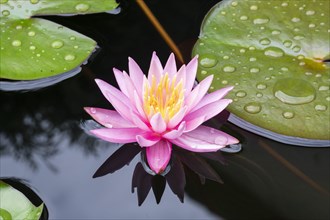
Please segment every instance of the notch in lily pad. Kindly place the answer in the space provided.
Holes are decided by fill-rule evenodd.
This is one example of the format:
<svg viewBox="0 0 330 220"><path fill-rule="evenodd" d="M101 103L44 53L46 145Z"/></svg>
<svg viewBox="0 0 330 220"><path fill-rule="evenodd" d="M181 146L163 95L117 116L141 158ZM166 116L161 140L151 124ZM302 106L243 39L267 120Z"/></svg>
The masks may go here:
<svg viewBox="0 0 330 220"><path fill-rule="evenodd" d="M71 15L92 13L105 12L115 10L118 5L115 0L100 0L96 1L92 0L72 0L68 1L52 0L29 0L25 1L1 0L0 3L1 8L0 17L1 38L0 45L0 78L14 80L33 80L53 76L72 71L77 68L87 60L96 47L96 42L90 38L83 35L61 25L41 18L35 18L31 16L50 15Z"/></svg>
<svg viewBox="0 0 330 220"><path fill-rule="evenodd" d="M305 146L329 146L330 113L329 106L330 102L329 89L330 85L329 70L330 41L329 36L330 31L329 16L330 1L318 0L313 1L307 0L296 1L292 0L281 1L224 0L213 7L204 19L199 39L195 45L193 55L200 54L200 62L197 79L201 80L213 73L215 79L212 85L214 90L230 85L236 86L234 90L228 96L235 101L227 108L236 118L231 122L282 142Z"/></svg>
<svg viewBox="0 0 330 220"><path fill-rule="evenodd" d="M37 219L44 220L48 219L48 211L45 205L39 196L23 181L18 179L12 178L0 178L0 215L1 219L9 220L12 219Z"/></svg>

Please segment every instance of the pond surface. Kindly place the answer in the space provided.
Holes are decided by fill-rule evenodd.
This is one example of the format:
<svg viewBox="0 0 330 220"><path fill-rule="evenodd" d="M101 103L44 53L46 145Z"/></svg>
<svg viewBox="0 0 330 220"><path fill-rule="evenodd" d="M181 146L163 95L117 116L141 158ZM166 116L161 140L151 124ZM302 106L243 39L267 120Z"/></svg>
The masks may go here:
<svg viewBox="0 0 330 220"><path fill-rule="evenodd" d="M145 202L139 208L136 193L131 194L131 182L135 164L140 160L138 156L127 166L113 174L95 179L91 178L98 168L120 145L107 143L87 135L80 126L81 122L90 118L82 109L86 106L95 106L105 108L111 108L97 87L94 78L100 78L115 85L112 68L127 70L127 56L131 57L147 72L152 52L156 51L163 63L171 51L137 5L124 1L122 7L122 11L119 15L102 14L68 17L47 17L50 19L82 33L96 40L100 48L94 54L80 73L58 84L35 91L23 92L1 92L0 141L0 176L26 179L48 206L50 219L236 219L329 219L330 215L330 148L309 148L287 145L260 137L229 123L225 124L222 129L239 139L242 143L243 151L237 154L224 154L228 164L224 166L211 162L225 183L219 184L209 180L202 186L197 175L187 169L187 184L183 205L167 186L159 206L150 192ZM200 24L205 14L217 1L192 0L180 1L158 1L146 1L159 20L185 55L189 57L192 45L198 37ZM215 128L219 122L215 118L211 123Z"/></svg>

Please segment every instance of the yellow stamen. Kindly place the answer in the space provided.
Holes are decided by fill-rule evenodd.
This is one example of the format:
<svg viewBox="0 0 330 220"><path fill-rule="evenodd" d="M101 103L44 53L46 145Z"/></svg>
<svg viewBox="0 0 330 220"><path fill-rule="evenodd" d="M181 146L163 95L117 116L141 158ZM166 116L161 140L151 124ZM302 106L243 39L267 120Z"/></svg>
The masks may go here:
<svg viewBox="0 0 330 220"><path fill-rule="evenodd" d="M167 72L166 74L162 75L157 83L154 75L152 75L151 80L151 85L147 82L145 82L144 87L144 98L143 102L144 110L149 119L155 114L159 112L162 116L165 121L168 122L182 107L184 99L184 94L183 83L181 79L177 84L176 74L171 80L169 77Z"/></svg>

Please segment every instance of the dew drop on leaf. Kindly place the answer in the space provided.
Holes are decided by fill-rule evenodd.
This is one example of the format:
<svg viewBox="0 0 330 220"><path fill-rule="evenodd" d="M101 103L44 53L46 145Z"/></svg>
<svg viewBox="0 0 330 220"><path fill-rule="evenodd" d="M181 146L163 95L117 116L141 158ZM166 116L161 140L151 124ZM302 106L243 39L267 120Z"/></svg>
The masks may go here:
<svg viewBox="0 0 330 220"><path fill-rule="evenodd" d="M91 7L89 5L84 3L79 3L81 4L77 4L75 7L76 10L80 12L84 12L89 11L87 10Z"/></svg>
<svg viewBox="0 0 330 220"><path fill-rule="evenodd" d="M311 102L315 99L315 95L316 96L314 87L308 82L304 80L296 78L283 78L285 79L278 80L275 84L273 89L274 95L277 98L282 102L288 104L296 105L305 104Z"/></svg>
<svg viewBox="0 0 330 220"><path fill-rule="evenodd" d="M250 103L249 103L244 106L244 110L249 113L254 114L256 114L260 112L262 108L260 104L256 102L252 102Z"/></svg>

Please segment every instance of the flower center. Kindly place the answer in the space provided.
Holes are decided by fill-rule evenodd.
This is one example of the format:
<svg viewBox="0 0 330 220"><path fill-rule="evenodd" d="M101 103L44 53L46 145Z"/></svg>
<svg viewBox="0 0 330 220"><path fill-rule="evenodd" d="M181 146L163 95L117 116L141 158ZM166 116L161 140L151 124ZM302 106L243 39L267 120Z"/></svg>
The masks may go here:
<svg viewBox="0 0 330 220"><path fill-rule="evenodd" d="M184 92L182 80L177 83L176 74L171 80L169 77L167 72L166 74L162 75L158 83L157 84L156 80L153 74L152 77L152 83L144 83L144 96L143 98L144 110L149 119L155 114L159 112L162 116L165 121L168 122L181 108L183 104L184 96Z"/></svg>

